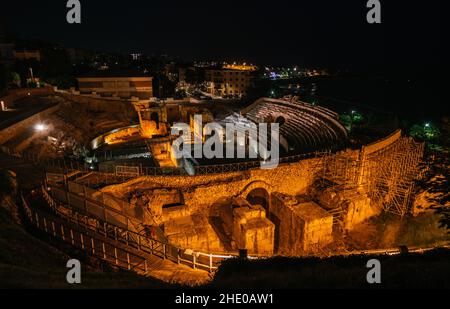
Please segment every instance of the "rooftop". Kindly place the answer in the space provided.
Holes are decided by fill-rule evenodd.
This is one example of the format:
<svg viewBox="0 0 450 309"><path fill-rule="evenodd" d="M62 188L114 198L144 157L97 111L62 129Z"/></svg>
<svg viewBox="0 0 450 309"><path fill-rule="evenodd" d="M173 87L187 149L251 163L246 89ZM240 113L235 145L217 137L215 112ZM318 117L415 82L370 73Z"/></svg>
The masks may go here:
<svg viewBox="0 0 450 309"><path fill-rule="evenodd" d="M208 69L213 70L219 70L238 71L245 71L252 72L257 70L258 69L257 66L252 65L248 65L244 63L245 64L227 64L221 65L209 66Z"/></svg>

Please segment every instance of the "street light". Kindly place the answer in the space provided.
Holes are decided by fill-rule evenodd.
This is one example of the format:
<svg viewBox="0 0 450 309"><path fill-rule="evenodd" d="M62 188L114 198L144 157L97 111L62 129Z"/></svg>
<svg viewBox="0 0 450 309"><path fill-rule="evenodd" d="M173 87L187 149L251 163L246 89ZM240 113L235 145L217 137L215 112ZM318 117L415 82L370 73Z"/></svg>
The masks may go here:
<svg viewBox="0 0 450 309"><path fill-rule="evenodd" d="M44 124L41 123L37 123L39 124L36 124L34 128L35 128L36 131L41 132L45 130L46 128Z"/></svg>

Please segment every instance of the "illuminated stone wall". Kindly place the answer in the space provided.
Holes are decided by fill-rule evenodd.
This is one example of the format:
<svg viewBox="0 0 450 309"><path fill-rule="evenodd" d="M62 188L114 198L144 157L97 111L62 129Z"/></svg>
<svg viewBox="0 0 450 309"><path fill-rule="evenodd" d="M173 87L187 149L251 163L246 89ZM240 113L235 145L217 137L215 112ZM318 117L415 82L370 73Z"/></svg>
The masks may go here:
<svg viewBox="0 0 450 309"><path fill-rule="evenodd" d="M80 104L80 107L86 109L90 111L99 112L108 112L121 114L122 116L127 117L131 119L135 117L136 115L134 108L130 101L126 100L122 100L119 98L110 98L102 97L98 95L82 95L75 93L71 93L63 91L59 91L54 94L64 98L69 101L74 102Z"/></svg>
<svg viewBox="0 0 450 309"><path fill-rule="evenodd" d="M247 202L245 206L239 207L233 209L233 237L237 249L247 249L249 254L253 254L269 256L273 254L274 250L274 234L275 226L271 221L266 218L266 212L262 206L258 205L251 205Z"/></svg>
<svg viewBox="0 0 450 309"><path fill-rule="evenodd" d="M141 120L140 124L141 126L141 133L142 137L147 138L151 138L156 135L163 136L168 134L169 132L168 126L167 124L150 120Z"/></svg>
<svg viewBox="0 0 450 309"><path fill-rule="evenodd" d="M164 227L164 232L171 244L187 249L190 249L207 252L223 252L224 250L221 241L209 222L207 217L205 215L198 213L190 215L181 215L181 213L185 211L179 208L179 216L174 216L164 222L163 229Z"/></svg>
<svg viewBox="0 0 450 309"><path fill-rule="evenodd" d="M21 134L38 123L43 121L50 115L56 112L60 109L60 104L50 107L31 116L27 118L17 122L5 128L0 130L0 145L3 144Z"/></svg>
<svg viewBox="0 0 450 309"><path fill-rule="evenodd" d="M294 197L284 195L278 193L274 193L271 199L270 218L275 222L276 228L276 236L278 239L278 252L284 254L291 254L296 255L315 250L330 243L333 239L332 235L333 223L333 216L317 204L313 202L300 202Z"/></svg>
<svg viewBox="0 0 450 309"><path fill-rule="evenodd" d="M111 144L126 142L131 136L139 134L139 128L135 127L129 127L114 133L112 133L104 137L104 139L105 143L110 144Z"/></svg>
<svg viewBox="0 0 450 309"><path fill-rule="evenodd" d="M18 89L10 90L6 96L2 97L0 97L0 101L4 102L3 103L4 108L14 108L14 102L28 96L41 96L50 95L54 94L54 88L52 87L43 87L41 88L30 88Z"/></svg>
<svg viewBox="0 0 450 309"><path fill-rule="evenodd" d="M205 218L216 216L212 214L217 204L224 202L231 203L237 199L247 199L255 189L266 191L269 198L266 223L251 224L247 222L247 213L235 213L232 208L227 211L218 210L219 216L229 229L221 232L231 240L232 249L245 248L256 254L270 251L271 223L275 226L273 233L274 251L284 254L300 254L315 250L330 243L332 239L333 226L340 227L344 230L351 230L364 221L379 214L383 208L381 204L374 201L364 182L360 183L361 175L365 177L374 177L364 172L364 157L359 150L347 150L337 154L320 158L302 160L294 163L282 164L272 170L256 169L241 172L188 176L148 176L135 179L126 183L107 187L102 190L121 196L126 195L130 188L144 191L159 188L175 189L179 191L184 204L179 210L182 215L166 212L166 216L174 219L172 231L176 231L179 218L200 214ZM398 140L398 132L390 137L372 145L370 149L379 151L389 147ZM182 239L190 238L183 243L195 243L195 236L174 236L180 244ZM190 228L186 232L197 229L194 224L182 225ZM248 214L254 213L250 206ZM209 233L208 227L205 233Z"/></svg>
<svg viewBox="0 0 450 309"><path fill-rule="evenodd" d="M130 187L141 190L146 190L159 187L180 189L184 198L184 203L193 211L205 209L220 199L241 196L245 198L252 189L259 188L263 188L267 190L269 194L272 192L278 192L291 195L305 194L313 182L317 173L321 167L321 159L308 159L294 163L279 165L279 168L268 170L258 169L246 171L220 174L201 175L191 176L167 176L163 177L155 176L147 176L139 178L123 184L110 186L103 189L106 193L109 191L116 195L123 196L128 192Z"/></svg>

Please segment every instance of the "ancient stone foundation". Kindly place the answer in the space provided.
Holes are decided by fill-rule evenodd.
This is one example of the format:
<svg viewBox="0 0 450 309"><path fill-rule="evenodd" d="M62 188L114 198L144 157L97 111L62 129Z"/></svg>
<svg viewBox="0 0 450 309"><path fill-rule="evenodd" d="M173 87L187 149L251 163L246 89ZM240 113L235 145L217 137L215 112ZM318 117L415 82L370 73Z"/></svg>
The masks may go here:
<svg viewBox="0 0 450 309"><path fill-rule="evenodd" d="M247 249L249 254L262 255L272 255L274 251L274 235L275 226L270 220L266 218L266 211L262 206L249 204L244 198L234 198L231 202L222 206L220 210L219 216L221 220L222 227L220 228L231 242L232 250Z"/></svg>
<svg viewBox="0 0 450 309"><path fill-rule="evenodd" d="M300 202L294 197L277 193L272 194L270 213L277 225L278 247L280 253L296 255L317 249L330 243L333 239L332 235L333 223L333 216L317 204L313 202Z"/></svg>
<svg viewBox="0 0 450 309"><path fill-rule="evenodd" d="M163 216L166 220L163 224L164 232L171 244L184 248L208 252L223 252L224 249L217 235L209 222L207 217L199 213L189 214L189 211L183 206L177 206L169 211L165 210Z"/></svg>
<svg viewBox="0 0 450 309"><path fill-rule="evenodd" d="M274 250L274 235L275 225L267 219L265 209L259 205L251 205L246 201L241 199L241 207L237 207L233 209L233 236L237 249L247 249L249 254L272 255Z"/></svg>
<svg viewBox="0 0 450 309"><path fill-rule="evenodd" d="M330 211L335 213L339 212L338 218L341 223L344 230L350 231L358 224L372 217L380 214L382 209L370 201L372 200L365 194L360 192L356 189L339 190L335 188L330 188L322 191L316 192L316 198L319 202L321 206Z"/></svg>
<svg viewBox="0 0 450 309"><path fill-rule="evenodd" d="M167 124L162 123L158 123L154 121L146 120L142 120L141 123L141 135L146 138L151 138L156 135L159 135L164 136L168 134L168 128Z"/></svg>

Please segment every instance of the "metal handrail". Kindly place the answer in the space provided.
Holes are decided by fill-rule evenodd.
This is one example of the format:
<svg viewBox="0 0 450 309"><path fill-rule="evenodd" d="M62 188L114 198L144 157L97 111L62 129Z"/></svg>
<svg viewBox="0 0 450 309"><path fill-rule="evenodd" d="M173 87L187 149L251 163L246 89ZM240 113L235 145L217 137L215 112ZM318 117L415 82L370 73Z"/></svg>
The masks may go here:
<svg viewBox="0 0 450 309"><path fill-rule="evenodd" d="M60 158L56 159L39 160L38 155L30 152L17 152L5 146L1 146L0 151L6 154L32 161L32 162L44 165L47 169L52 167L67 170L77 170L86 172L90 171L85 163L69 159ZM197 166L193 167L196 171L195 175L201 175L234 172L244 171L254 169L260 167L262 160L251 160L253 161L234 163ZM189 176L183 169L179 168L155 167L142 167L140 175L135 177L146 176ZM320 151L283 157L279 158L279 164L285 164L294 163L305 159L322 157L331 154L332 150L326 150L324 151ZM107 173L103 172L103 174L117 174L115 173ZM128 166L127 164L120 164L123 165ZM131 163L129 166L134 166Z"/></svg>
<svg viewBox="0 0 450 309"><path fill-rule="evenodd" d="M92 218L100 223L101 219L95 218L90 214L89 216L81 214L71 208L73 215L71 216L65 212L59 211L59 207L63 205L55 201L46 191L44 187L42 187L43 196L52 209L67 220L75 223L98 233L103 236L112 238L116 240L125 242L129 246L164 259L168 259L179 264L183 263L195 269L199 267L211 272L217 269L220 262L225 259L233 258L237 258L239 254L233 254L223 255L207 253L180 248L172 245L167 242L163 242L152 238L114 225L108 222L102 222L102 229L98 226L94 227L88 224L88 218ZM177 252L176 255L170 254L168 248L170 248ZM114 237L106 231L114 229ZM202 262L198 257L205 257L206 261ZM263 257L249 257L250 260ZM85 218L84 222L78 218ZM149 242L150 246L143 244ZM130 235L135 238L130 240ZM126 237L121 237L121 235L126 235Z"/></svg>
<svg viewBox="0 0 450 309"><path fill-rule="evenodd" d="M130 270L135 270L142 271L145 275L147 272L147 260L141 256L119 247L110 242L106 242L99 238L82 232L79 230L65 224L57 221L43 213L32 209L21 193L22 205L28 220L34 227L66 242L68 242L73 246L83 250L95 256L120 268ZM106 251L107 245L114 250L114 256ZM125 254L126 259L120 257L119 252ZM132 262L132 259L138 259L137 263ZM78 232L79 239L75 236ZM59 229L55 227L59 225ZM97 250L100 246L101 250Z"/></svg>

